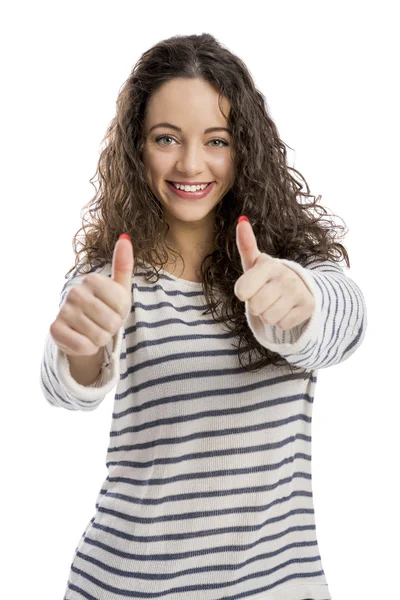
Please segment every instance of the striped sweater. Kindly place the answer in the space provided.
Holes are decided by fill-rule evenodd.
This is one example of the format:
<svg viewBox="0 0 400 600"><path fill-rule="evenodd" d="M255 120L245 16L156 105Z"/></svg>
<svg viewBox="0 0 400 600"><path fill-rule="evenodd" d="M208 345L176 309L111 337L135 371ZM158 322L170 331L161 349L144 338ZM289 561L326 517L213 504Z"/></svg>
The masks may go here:
<svg viewBox="0 0 400 600"><path fill-rule="evenodd" d="M132 279L132 310L125 323L108 344L99 378L90 386L81 386L71 377L67 357L47 334L41 367L40 386L49 404L69 410L94 410L116 385L107 455L108 474L98 494L94 512L74 552L63 600L118 600L152 598L167 600L331 600L317 542L311 478L312 409L318 370L346 361L363 342L368 321L363 293L336 262L309 262L305 267L294 261L279 259L302 277L316 299L316 308L308 321L286 332L264 323L245 308L247 322L257 340L293 365L307 370L291 372L288 366L269 366L251 374L240 365L232 333L203 312L207 308L201 283L185 281L161 269L158 283L147 283L145 270L136 267ZM60 307L70 286L80 285L84 276L75 272L61 291ZM111 263L95 271L111 277Z"/></svg>

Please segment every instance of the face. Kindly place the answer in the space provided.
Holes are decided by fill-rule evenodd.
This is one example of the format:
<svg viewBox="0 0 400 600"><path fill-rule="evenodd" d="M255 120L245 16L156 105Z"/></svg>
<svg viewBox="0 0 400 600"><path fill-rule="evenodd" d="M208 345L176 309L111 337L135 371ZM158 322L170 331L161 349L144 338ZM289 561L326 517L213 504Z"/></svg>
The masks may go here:
<svg viewBox="0 0 400 600"><path fill-rule="evenodd" d="M169 238L186 251L192 243L210 240L216 206L232 186L234 179L234 167L232 157L232 139L229 132L221 129L205 133L208 128L228 128L227 123L218 106L218 92L206 82L196 79L176 78L165 83L149 100L145 114L144 129L145 143L143 157L148 185L162 205L165 218L170 226ZM182 198L169 187L168 182L195 181L214 184L207 196L199 199ZM229 115L230 105L229 100L223 97L222 104L225 114ZM166 125L153 128L157 124L166 122L179 128L180 131Z"/></svg>

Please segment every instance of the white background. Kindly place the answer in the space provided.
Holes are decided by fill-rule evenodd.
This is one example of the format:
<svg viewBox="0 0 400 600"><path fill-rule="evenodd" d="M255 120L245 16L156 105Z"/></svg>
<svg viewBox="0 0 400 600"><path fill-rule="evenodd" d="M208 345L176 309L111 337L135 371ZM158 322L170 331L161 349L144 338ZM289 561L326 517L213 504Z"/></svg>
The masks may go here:
<svg viewBox="0 0 400 600"><path fill-rule="evenodd" d="M45 337L58 312L59 295L73 261L72 238L81 225L80 209L92 198L95 190L89 182L96 168L101 140L115 112L117 93L141 54L157 42L176 34L211 33L247 64L257 86L265 96L282 140L293 148L288 162L303 174L314 195L323 194L320 203L349 228L344 242L352 265L345 273L361 286L368 308L368 331L362 346L344 363L320 371L313 411L313 483L317 533L322 562L333 600L370 600L399 597L397 578L399 559L398 477L399 367L399 263L398 259L399 185L399 41L395 2L228 2L137 2L115 1L18 2L1 9L1 154L2 176L1 226L2 274L1 497L2 597L9 599L62 600L74 550L94 510L95 500L107 473L105 464L114 390L94 412L72 412L50 406L41 393L39 378Z"/></svg>

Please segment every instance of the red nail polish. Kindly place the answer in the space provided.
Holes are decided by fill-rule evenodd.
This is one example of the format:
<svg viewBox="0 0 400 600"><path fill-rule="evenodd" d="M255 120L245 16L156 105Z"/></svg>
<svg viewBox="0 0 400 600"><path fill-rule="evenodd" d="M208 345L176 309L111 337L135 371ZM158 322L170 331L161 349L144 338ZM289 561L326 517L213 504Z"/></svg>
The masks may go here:
<svg viewBox="0 0 400 600"><path fill-rule="evenodd" d="M130 242L130 236L128 234L124 233L120 235L118 239L120 240L121 239L128 239Z"/></svg>
<svg viewBox="0 0 400 600"><path fill-rule="evenodd" d="M240 221L245 221L249 222L249 219L245 216L240 216L238 220L238 223L242 222Z"/></svg>

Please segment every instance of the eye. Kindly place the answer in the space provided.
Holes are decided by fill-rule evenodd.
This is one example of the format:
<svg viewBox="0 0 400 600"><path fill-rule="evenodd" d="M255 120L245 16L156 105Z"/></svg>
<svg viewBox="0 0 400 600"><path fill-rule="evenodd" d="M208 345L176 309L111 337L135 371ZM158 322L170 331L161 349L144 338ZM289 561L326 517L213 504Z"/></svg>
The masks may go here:
<svg viewBox="0 0 400 600"><path fill-rule="evenodd" d="M167 139L175 140L174 139L172 136L168 135L164 135L157 137L155 140L158 144L160 140L168 138ZM221 139L213 139L215 140L210 140L210 142L208 143L215 142L221 142L224 146L228 146L228 144L225 140ZM217 148L224 147L222 146L214 146ZM160 144L163 145L172 145L170 144Z"/></svg>
<svg viewBox="0 0 400 600"><path fill-rule="evenodd" d="M228 144L225 140L219 139L213 139L215 140L210 140L210 142L223 142L221 143L225 146L228 146ZM220 147L222 146L218 146L216 147Z"/></svg>
<svg viewBox="0 0 400 600"><path fill-rule="evenodd" d="M168 135L165 135L157 137L155 141L158 143L161 139L169 138L170 139L174 139L170 136ZM166 144L162 144L160 145L164 145Z"/></svg>

